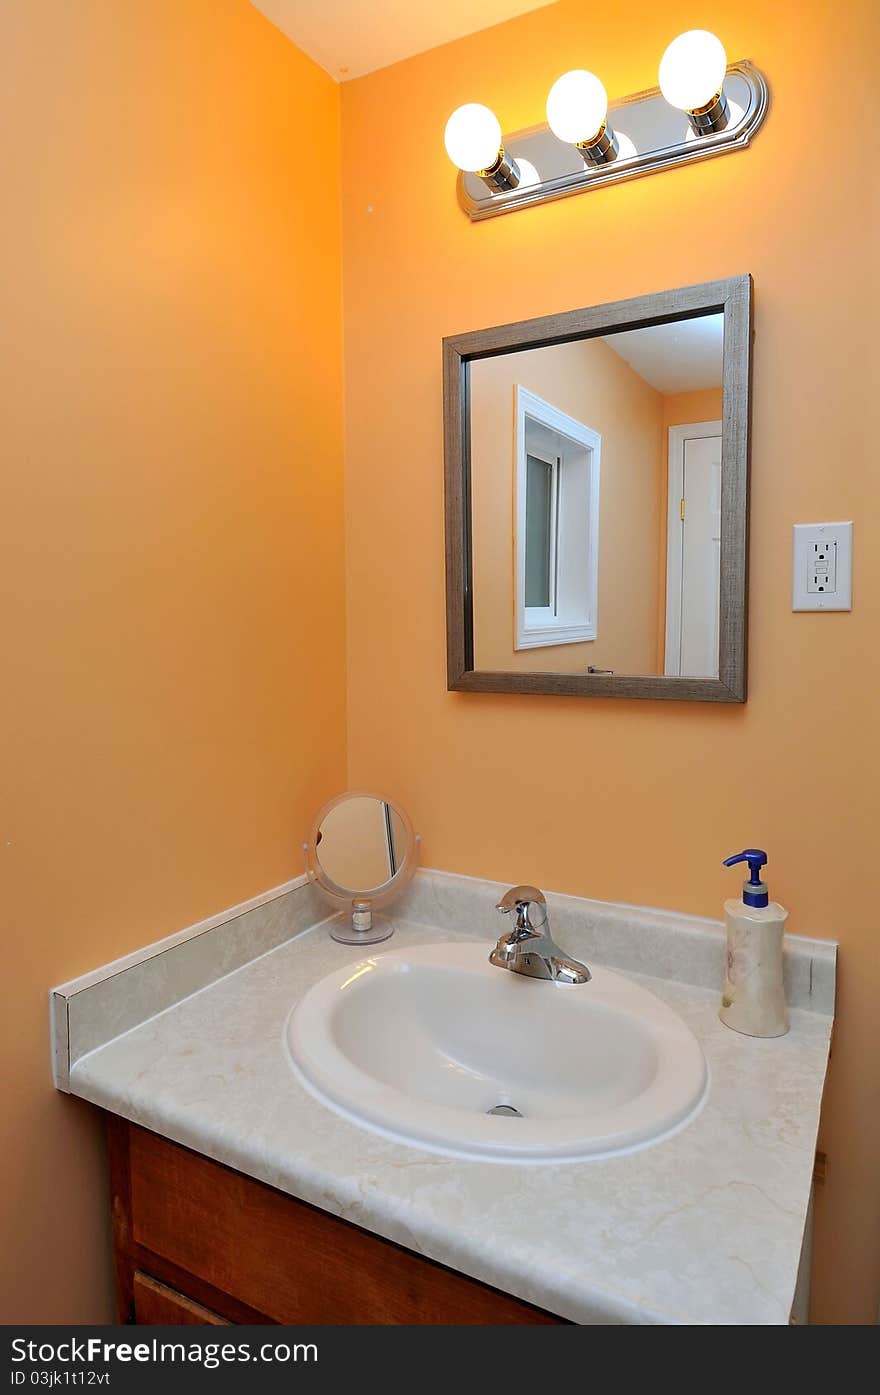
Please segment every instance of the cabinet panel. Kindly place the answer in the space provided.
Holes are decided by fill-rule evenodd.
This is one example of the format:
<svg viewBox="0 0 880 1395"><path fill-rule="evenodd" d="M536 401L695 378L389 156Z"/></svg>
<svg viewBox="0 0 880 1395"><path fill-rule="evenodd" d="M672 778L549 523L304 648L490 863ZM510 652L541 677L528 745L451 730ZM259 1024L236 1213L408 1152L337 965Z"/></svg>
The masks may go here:
<svg viewBox="0 0 880 1395"><path fill-rule="evenodd" d="M562 1320L341 1220L138 1127L114 1121L109 1131L116 1223L117 1269L121 1309L132 1286L125 1270L150 1268L150 1253L168 1262L157 1269L185 1287L186 1275L196 1276L195 1292L203 1285L276 1322L294 1324L555 1324Z"/></svg>

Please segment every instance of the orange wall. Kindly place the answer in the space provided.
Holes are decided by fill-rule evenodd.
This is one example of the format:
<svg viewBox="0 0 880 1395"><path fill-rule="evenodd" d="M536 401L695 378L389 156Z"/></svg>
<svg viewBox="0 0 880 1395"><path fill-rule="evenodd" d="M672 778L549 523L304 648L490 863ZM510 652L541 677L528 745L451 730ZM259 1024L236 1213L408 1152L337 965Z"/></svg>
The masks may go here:
<svg viewBox="0 0 880 1395"><path fill-rule="evenodd" d="M841 939L839 1018L822 1132L829 1178L818 1199L814 1311L819 1320L875 1320L880 1276L880 1114L876 1111L880 982L875 867L880 743L880 550L871 539L880 511L880 473L864 407L876 394L876 247L864 142L841 140L819 168L803 114L810 90L857 91L872 84L879 10L873 0L836 8L821 0L707 0L698 11L682 0L632 0L622 29L618 8L563 2L343 86L343 167L359 174L344 184L350 782L393 789L419 823L425 864L584 894L717 915L736 882L719 866L722 856L753 841L769 847L771 890L790 910L793 930ZM745 272L755 277L750 694L745 707L451 694L445 688L443 525L440 343L442 335ZM441 133L450 110L465 100L485 100L511 130L536 122L553 78L580 61L602 73L612 94L652 84L658 58L670 37L697 22L719 32L732 56L749 55L769 74L774 107L750 150L480 224L471 224L458 207ZM850 615L793 614L789 606L792 522L856 518L855 608ZM819 795L832 814L816 817Z"/></svg>
<svg viewBox="0 0 880 1395"><path fill-rule="evenodd" d="M663 425L665 430L674 425L687 424L704 421L721 420L723 405L723 393L721 389L711 388L702 390L667 395L663 401Z"/></svg>
<svg viewBox="0 0 880 1395"><path fill-rule="evenodd" d="M628 673L657 672L657 616L660 609L658 551L665 471L662 420L664 399L610 346L599 339L535 349L475 361L470 370L473 537L474 648L476 668L492 670L583 672L590 664ZM515 388L518 383L601 434L598 631L594 641L515 651Z"/></svg>
<svg viewBox="0 0 880 1395"><path fill-rule="evenodd" d="M0 417L2 421L0 766L3 784L0 879L4 972L0 1016L4 1088L0 1192L3 1202L0 1315L5 1322L104 1321L110 1312L100 1131L94 1112L51 1089L46 1012L47 987L300 873L299 839L317 805L344 785L344 710L338 88L244 0L20 0L0 6L0 171L5 212L0 224ZM295 179L307 167L308 199Z"/></svg>

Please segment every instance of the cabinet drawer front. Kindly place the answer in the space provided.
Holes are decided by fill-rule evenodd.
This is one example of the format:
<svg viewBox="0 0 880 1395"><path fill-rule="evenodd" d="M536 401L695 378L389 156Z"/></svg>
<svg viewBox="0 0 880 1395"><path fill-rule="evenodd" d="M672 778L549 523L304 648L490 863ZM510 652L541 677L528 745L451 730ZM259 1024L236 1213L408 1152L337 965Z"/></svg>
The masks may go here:
<svg viewBox="0 0 880 1395"><path fill-rule="evenodd" d="M135 1322L140 1325L228 1325L225 1319L198 1303L148 1275L138 1271L133 1276L134 1310Z"/></svg>
<svg viewBox="0 0 880 1395"><path fill-rule="evenodd" d="M561 1321L549 1314L423 1258L140 1128L130 1128L131 1238L139 1245L281 1324L541 1324Z"/></svg>

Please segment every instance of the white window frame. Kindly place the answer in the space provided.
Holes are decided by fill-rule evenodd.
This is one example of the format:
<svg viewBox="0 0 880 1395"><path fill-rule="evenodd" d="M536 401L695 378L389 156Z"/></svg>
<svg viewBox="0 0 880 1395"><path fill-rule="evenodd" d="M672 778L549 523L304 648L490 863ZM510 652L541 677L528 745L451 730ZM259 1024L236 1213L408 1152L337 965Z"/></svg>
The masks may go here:
<svg viewBox="0 0 880 1395"><path fill-rule="evenodd" d="M672 426L668 428L667 567L666 578L666 612L664 676L679 676L681 672L681 622L683 554L683 522L681 511L684 495L684 466L686 442L691 439L701 439L722 436L722 423L719 419Z"/></svg>
<svg viewBox="0 0 880 1395"><path fill-rule="evenodd" d="M515 572L514 585L516 650L596 640L598 631L598 565L601 434L558 409L521 385L515 387ZM563 436L586 451L589 475L586 491L587 504L586 515L581 522L568 518L567 527L574 527L587 548L586 577L579 594L565 596L563 605L559 598L565 587L565 566L564 549L558 549L560 521L564 513L565 465L555 465L552 478L551 567L554 577L554 605L548 608L525 607L525 586L527 455L526 427L529 419Z"/></svg>

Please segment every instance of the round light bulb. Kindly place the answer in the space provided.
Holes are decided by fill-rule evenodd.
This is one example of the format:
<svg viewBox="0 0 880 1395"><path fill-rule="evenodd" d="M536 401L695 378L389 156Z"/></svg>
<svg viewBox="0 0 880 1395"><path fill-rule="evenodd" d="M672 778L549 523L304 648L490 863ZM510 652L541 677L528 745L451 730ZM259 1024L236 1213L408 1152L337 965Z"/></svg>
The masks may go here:
<svg viewBox="0 0 880 1395"><path fill-rule="evenodd" d="M492 167L497 161L502 145L502 133L500 124L494 113L486 106L476 103L468 103L457 108L450 117L445 128L445 146L450 159L461 170L475 173Z"/></svg>
<svg viewBox="0 0 880 1395"><path fill-rule="evenodd" d="M567 72L554 83L548 95L546 107L547 121L557 138L567 143L576 144L591 141L601 130L606 121L608 102L605 87L597 76L585 70L579 69Z"/></svg>
<svg viewBox="0 0 880 1395"><path fill-rule="evenodd" d="M679 35L667 48L659 65L659 86L664 97L673 106L684 111L695 111L709 104L722 87L727 67L727 56L721 41L713 34L704 30L692 30Z"/></svg>

